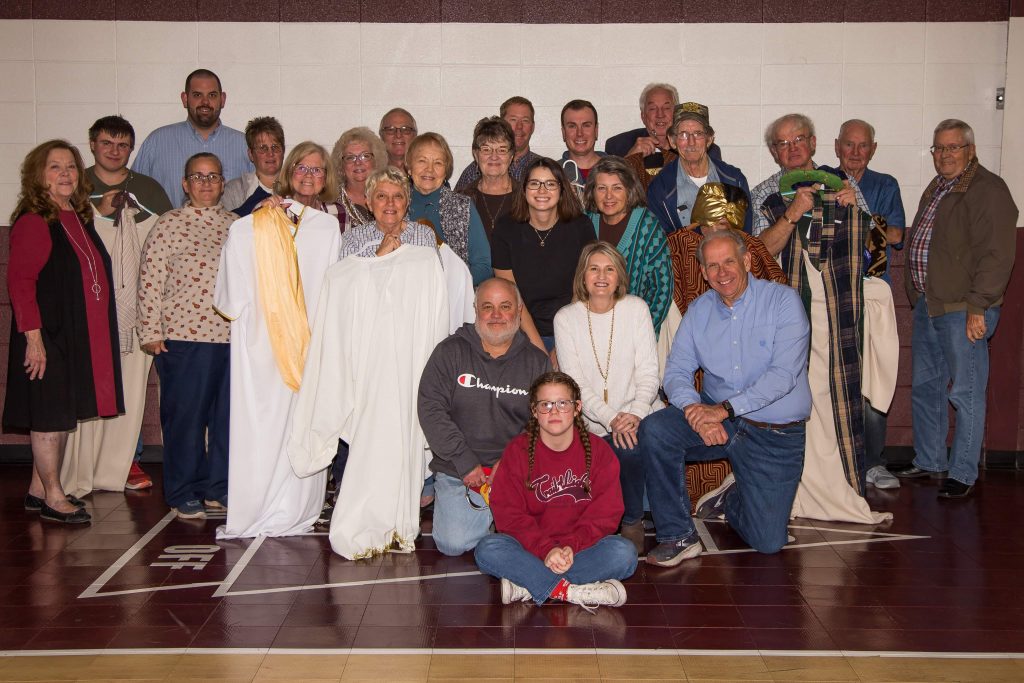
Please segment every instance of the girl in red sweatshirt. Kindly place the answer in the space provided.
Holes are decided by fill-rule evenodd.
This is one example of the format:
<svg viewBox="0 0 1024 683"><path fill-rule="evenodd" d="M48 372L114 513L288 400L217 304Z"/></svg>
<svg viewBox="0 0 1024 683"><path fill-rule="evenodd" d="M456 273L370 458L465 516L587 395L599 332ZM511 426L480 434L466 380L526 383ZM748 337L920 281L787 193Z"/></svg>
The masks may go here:
<svg viewBox="0 0 1024 683"><path fill-rule="evenodd" d="M578 604L588 608L600 605L620 606L626 602L626 592L619 580L633 575L637 564L636 550L631 542L615 534L623 513L618 460L604 440L589 434L581 414L580 390L574 379L561 372L548 372L535 379L529 391L531 414L525 433L514 438L505 449L494 477L489 504L498 533L483 538L475 549L475 559L481 571L501 579L503 604L533 600L538 606L550 598Z"/></svg>

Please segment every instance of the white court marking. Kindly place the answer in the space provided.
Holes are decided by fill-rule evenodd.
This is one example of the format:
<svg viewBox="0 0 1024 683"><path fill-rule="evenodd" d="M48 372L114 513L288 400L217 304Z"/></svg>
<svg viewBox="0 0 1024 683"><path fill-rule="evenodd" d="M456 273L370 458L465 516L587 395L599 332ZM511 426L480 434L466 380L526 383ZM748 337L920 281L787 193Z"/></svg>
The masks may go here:
<svg viewBox="0 0 1024 683"><path fill-rule="evenodd" d="M80 599L204 587L216 587L211 597L219 598L240 595L253 595L423 581L465 576L480 575L480 571L446 572L416 576L386 577L372 579L308 585L282 586L235 591L230 590L268 537L261 536L254 539L223 580L153 586L102 592L102 588L136 555L176 518L174 512L170 512L109 567L80 595ZM834 540L787 544L783 550L926 539L930 536L827 528L802 525L789 525L789 529L814 531L859 536L846 540ZM704 555L718 555L748 553L756 552L752 548L719 549L706 526L707 522L726 524L725 520L695 520L694 522L705 548Z"/></svg>

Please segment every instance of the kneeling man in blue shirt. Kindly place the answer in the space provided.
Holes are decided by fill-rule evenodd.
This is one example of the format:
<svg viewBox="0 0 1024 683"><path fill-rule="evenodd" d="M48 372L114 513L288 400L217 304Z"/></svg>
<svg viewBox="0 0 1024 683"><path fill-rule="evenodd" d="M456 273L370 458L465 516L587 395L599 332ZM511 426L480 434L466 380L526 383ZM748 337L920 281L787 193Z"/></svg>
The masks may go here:
<svg viewBox="0 0 1024 683"><path fill-rule="evenodd" d="M787 543L787 524L803 468L805 424L812 408L807 374L810 327L798 295L791 287L750 277L750 257L741 238L732 231L720 231L706 237L697 251L703 275L712 289L691 303L675 337L665 371L664 387L672 405L652 414L641 423L638 442L644 457L647 487L658 544L646 557L649 564L672 567L703 552L690 512L690 500L685 487L686 462L728 458L733 472L720 487L698 501L697 517L724 519L756 551L775 554ZM694 388L694 375L698 368L704 371L702 394Z"/></svg>

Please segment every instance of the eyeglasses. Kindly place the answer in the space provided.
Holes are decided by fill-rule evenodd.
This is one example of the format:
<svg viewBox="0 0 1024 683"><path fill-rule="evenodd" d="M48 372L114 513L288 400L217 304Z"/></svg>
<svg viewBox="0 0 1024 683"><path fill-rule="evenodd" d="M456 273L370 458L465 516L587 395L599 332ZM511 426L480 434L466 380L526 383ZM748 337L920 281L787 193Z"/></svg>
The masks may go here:
<svg viewBox="0 0 1024 683"><path fill-rule="evenodd" d="M932 154L940 154L948 152L952 154L957 152L960 150L970 146L969 144L964 144L962 145L934 145L929 148Z"/></svg>
<svg viewBox="0 0 1024 683"><path fill-rule="evenodd" d="M223 180L223 176L219 173L199 174L201 173L193 173L185 176L187 180L193 183L211 184L220 182Z"/></svg>
<svg viewBox="0 0 1024 683"><path fill-rule="evenodd" d="M801 146L809 143L810 136L803 135L799 135L791 140L778 140L774 142L774 145L777 150L788 150L796 147L797 146Z"/></svg>
<svg viewBox="0 0 1024 683"><path fill-rule="evenodd" d="M574 411L576 402L572 400L561 399L557 401L537 401L534 406L539 414L548 414L556 409L560 413L568 413Z"/></svg>
<svg viewBox="0 0 1024 683"><path fill-rule="evenodd" d="M283 151L283 147L276 144L269 145L263 144L253 148L253 151L260 155L265 155L272 154L277 155Z"/></svg>
<svg viewBox="0 0 1024 683"><path fill-rule="evenodd" d="M690 132L686 131L681 131L676 134L677 139L685 141L692 139L695 141L701 141L707 138L707 133L703 131Z"/></svg>
<svg viewBox="0 0 1024 683"><path fill-rule="evenodd" d="M483 146L477 149L483 157L496 156L503 157L509 155L511 151L509 147L504 146L500 147Z"/></svg>
<svg viewBox="0 0 1024 683"><path fill-rule="evenodd" d="M371 151L358 154L352 154L344 155L343 159L346 163L365 162L373 161L375 157Z"/></svg>
<svg viewBox="0 0 1024 683"><path fill-rule="evenodd" d="M528 190L537 191L542 187L549 191L554 191L560 189L560 183L555 179L542 181L541 180L531 179L526 182L525 186Z"/></svg>
<svg viewBox="0 0 1024 683"><path fill-rule="evenodd" d="M295 172L302 175L311 175L314 177L319 177L323 176L325 172L325 167L307 166L303 164L300 164L295 167Z"/></svg>
<svg viewBox="0 0 1024 683"><path fill-rule="evenodd" d="M410 135L415 135L417 131L415 127L409 126L387 126L382 128L382 132L386 135L392 136L399 135L405 136Z"/></svg>

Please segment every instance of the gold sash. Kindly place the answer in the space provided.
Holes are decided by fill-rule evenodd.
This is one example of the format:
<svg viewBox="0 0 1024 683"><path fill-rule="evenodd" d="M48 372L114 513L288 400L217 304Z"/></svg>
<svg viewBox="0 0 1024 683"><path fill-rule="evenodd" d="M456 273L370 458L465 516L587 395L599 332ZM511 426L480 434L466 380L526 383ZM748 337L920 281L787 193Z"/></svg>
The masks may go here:
<svg viewBox="0 0 1024 683"><path fill-rule="evenodd" d="M292 229L293 225L282 208L265 207L253 213L254 243L258 292L277 366L284 382L293 391L299 391L310 336L303 290ZM296 235L299 226L295 225Z"/></svg>

